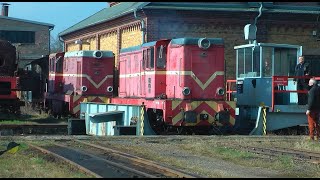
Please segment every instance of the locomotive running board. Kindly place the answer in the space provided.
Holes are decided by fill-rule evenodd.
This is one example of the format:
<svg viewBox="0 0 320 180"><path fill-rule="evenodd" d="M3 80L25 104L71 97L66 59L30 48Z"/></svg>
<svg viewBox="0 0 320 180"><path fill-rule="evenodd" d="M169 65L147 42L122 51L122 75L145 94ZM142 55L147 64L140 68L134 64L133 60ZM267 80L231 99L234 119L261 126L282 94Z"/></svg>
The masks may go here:
<svg viewBox="0 0 320 180"><path fill-rule="evenodd" d="M265 135L267 131L272 131L287 128L305 124L307 124L307 117L306 117L304 109L297 105L281 105L277 107L283 110L284 111L270 112L266 111L265 120L264 122L264 118L263 107L259 107L255 126L249 135ZM292 110L295 109L298 108L301 110ZM306 108L305 105L304 108Z"/></svg>

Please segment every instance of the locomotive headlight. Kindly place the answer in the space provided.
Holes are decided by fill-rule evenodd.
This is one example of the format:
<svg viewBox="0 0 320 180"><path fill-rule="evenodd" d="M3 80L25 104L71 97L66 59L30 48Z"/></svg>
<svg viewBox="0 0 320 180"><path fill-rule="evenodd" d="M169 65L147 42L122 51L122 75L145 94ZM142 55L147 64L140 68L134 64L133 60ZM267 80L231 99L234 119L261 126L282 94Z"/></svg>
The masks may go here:
<svg viewBox="0 0 320 180"><path fill-rule="evenodd" d="M225 92L224 88L220 87L216 89L218 90L215 92L219 95L221 95L221 96L225 94Z"/></svg>
<svg viewBox="0 0 320 180"><path fill-rule="evenodd" d="M188 95L192 92L191 91L189 87L184 87L182 91L182 94L184 95Z"/></svg>
<svg viewBox="0 0 320 180"><path fill-rule="evenodd" d="M204 49L208 49L209 48L211 44L209 40L205 38L202 38L198 40L198 47Z"/></svg>
<svg viewBox="0 0 320 180"><path fill-rule="evenodd" d="M96 58L100 58L104 55L103 54L101 51L94 51L93 54L94 57Z"/></svg>
<svg viewBox="0 0 320 180"><path fill-rule="evenodd" d="M107 88L107 92L112 92L113 91L113 87L112 86L108 86Z"/></svg>
<svg viewBox="0 0 320 180"><path fill-rule="evenodd" d="M85 92L89 89L85 86L81 86L80 90L84 92Z"/></svg>

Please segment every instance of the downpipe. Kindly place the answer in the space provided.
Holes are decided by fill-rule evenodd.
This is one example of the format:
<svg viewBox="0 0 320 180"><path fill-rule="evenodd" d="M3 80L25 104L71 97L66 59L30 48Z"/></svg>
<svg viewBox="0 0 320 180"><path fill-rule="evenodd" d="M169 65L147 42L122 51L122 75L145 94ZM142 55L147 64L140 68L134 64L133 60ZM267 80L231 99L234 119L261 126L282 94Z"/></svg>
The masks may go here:
<svg viewBox="0 0 320 180"><path fill-rule="evenodd" d="M145 27L145 23L143 19L139 17L138 18L136 13L137 9L136 8L134 11L134 15L135 19L140 20L141 24L142 38L142 43L141 44L145 43L145 34L146 28Z"/></svg>

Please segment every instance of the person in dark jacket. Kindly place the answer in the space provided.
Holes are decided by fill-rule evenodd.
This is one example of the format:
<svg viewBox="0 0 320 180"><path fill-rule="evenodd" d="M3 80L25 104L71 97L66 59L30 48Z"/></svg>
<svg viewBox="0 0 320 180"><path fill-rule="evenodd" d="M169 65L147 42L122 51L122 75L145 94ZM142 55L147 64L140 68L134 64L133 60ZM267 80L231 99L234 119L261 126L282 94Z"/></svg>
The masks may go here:
<svg viewBox="0 0 320 180"><path fill-rule="evenodd" d="M318 120L319 122L320 104L320 86L318 86L317 81L313 78L312 77L309 81L309 86L311 86L311 88L308 93L308 101L306 114L308 119L309 133L309 135L310 139L315 140L319 139L320 128L319 127ZM316 130L316 138L314 135L314 130Z"/></svg>
<svg viewBox="0 0 320 180"><path fill-rule="evenodd" d="M304 56L299 56L299 63L296 65L295 70L295 76L310 76L309 63L305 63L304 58ZM307 84L309 80L309 79L294 78L294 83L298 82L297 83L297 90L308 90L308 88ZM301 105L305 105L307 102L307 94L305 93L298 93L298 104Z"/></svg>

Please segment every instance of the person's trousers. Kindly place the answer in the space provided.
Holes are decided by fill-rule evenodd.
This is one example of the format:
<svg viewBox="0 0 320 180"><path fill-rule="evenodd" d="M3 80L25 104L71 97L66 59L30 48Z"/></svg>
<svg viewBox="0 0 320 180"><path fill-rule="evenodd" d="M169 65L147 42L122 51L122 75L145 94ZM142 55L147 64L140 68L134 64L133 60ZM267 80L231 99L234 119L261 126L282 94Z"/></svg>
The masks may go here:
<svg viewBox="0 0 320 180"><path fill-rule="evenodd" d="M307 101L308 96L307 98L307 93L298 93L298 105L306 105L308 100ZM302 83L303 82L298 82L297 85L297 90L307 90L306 84Z"/></svg>
<svg viewBox="0 0 320 180"><path fill-rule="evenodd" d="M316 130L316 136L319 140L319 135L320 131L319 133L320 130L318 122L319 118L319 112L317 111L310 111L309 115L307 115L308 119L309 133L310 138L313 139L314 139L315 133Z"/></svg>

